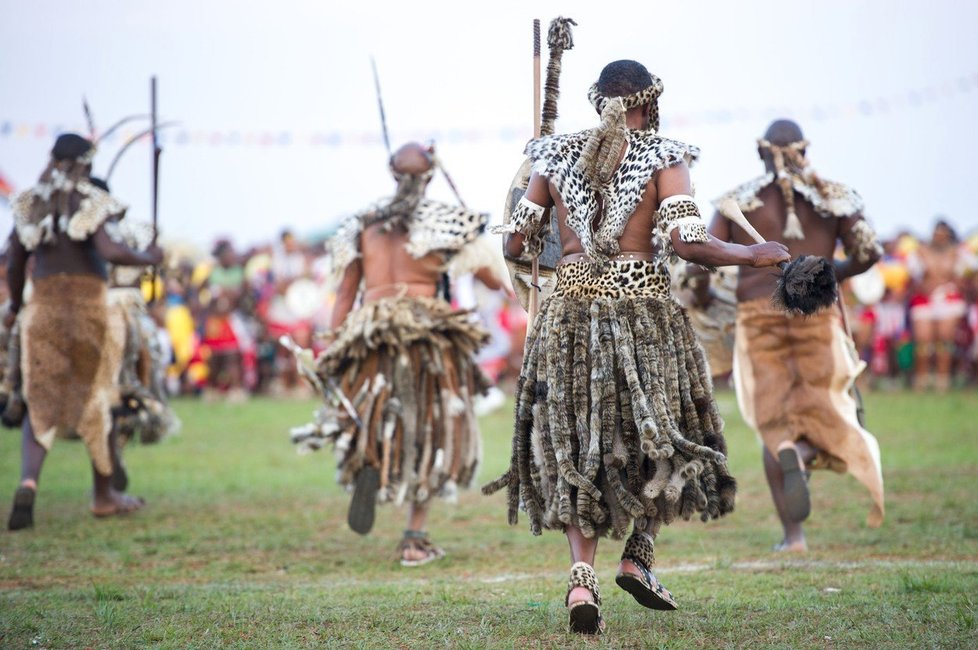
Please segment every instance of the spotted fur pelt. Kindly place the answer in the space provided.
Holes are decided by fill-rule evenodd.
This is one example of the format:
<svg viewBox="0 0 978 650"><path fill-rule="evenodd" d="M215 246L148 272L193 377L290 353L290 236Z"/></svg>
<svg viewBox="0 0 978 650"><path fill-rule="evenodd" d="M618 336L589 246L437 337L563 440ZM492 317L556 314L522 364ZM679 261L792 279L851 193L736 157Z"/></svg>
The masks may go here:
<svg viewBox="0 0 978 650"><path fill-rule="evenodd" d="M815 184L807 182L801 174L790 174L792 186L805 200L809 202L820 216L826 218L838 218L851 216L861 213L864 208L862 197L853 189L838 182L822 180L822 191ZM716 209L720 211L722 203L728 199L734 199L744 213L760 208L764 204L758 196L760 191L775 182L777 177L772 173L768 173L740 185L717 198L713 203Z"/></svg>
<svg viewBox="0 0 978 650"><path fill-rule="evenodd" d="M488 341L488 334L472 321L470 312L453 310L449 304L434 298L385 298L368 303L347 317L332 344L316 359L316 373L324 385L334 385L346 395L364 425L359 428L340 403L328 399L312 424L293 430L292 439L301 449L316 450L328 443L334 444L338 465L338 483L351 487L360 468L369 464L378 469L382 480L378 500L385 501L424 503L436 495L453 499L458 487L468 487L475 475L481 452L478 429L471 402L490 385L474 360L475 353Z"/></svg>
<svg viewBox="0 0 978 650"><path fill-rule="evenodd" d="M653 131L628 130L628 152L610 179L597 187L593 186L580 164L581 155L593 129L589 129L578 133L551 136L531 141L524 152L533 162L532 169L552 182L568 209L567 224L579 236L585 252L600 265L610 256L620 252L618 241L628 220L641 200L647 185L654 174L662 169L683 163L692 165L699 156L698 148L659 136ZM599 209L599 204L603 207L600 224L596 230L593 225Z"/></svg>
<svg viewBox="0 0 978 650"><path fill-rule="evenodd" d="M720 517L733 509L736 485L728 471L723 426L713 396L708 364L685 311L671 295L668 273L661 263L630 260L609 262L608 269L596 279L586 261L558 266L557 284L530 331L516 396L515 423L510 469L501 477L483 488L486 494L507 488L509 521L515 525L520 507L526 511L534 535L544 528L561 530L575 525L587 536L608 535L621 539L632 526L654 532L662 525L698 514L702 520Z"/></svg>
<svg viewBox="0 0 978 650"><path fill-rule="evenodd" d="M421 199L412 219L408 222L408 239L406 250L417 259L433 252L441 252L449 259L478 237L485 230L489 214L474 212L460 207L429 199ZM328 244L332 257L333 275L339 275L361 255L359 248L359 238L365 224L383 203L353 215L343 222Z"/></svg>
<svg viewBox="0 0 978 650"><path fill-rule="evenodd" d="M137 251L145 252L155 240L156 236L153 225L146 222L127 218L117 221L106 222L105 229L110 238ZM111 286L120 287L130 286L138 282L143 275L150 271L152 267L109 265L109 281Z"/></svg>
<svg viewBox="0 0 978 650"><path fill-rule="evenodd" d="M86 181L79 182L69 189L79 196L78 209L72 214L58 217L54 214L49 214L36 218L32 217L34 202L43 202L52 190L48 187L40 185L34 188L26 190L15 197L12 203L15 229L21 242L27 250L34 251L41 243L51 243L58 233L65 233L74 241L84 241L90 237L111 217L124 213L127 207L115 199L108 193Z"/></svg>

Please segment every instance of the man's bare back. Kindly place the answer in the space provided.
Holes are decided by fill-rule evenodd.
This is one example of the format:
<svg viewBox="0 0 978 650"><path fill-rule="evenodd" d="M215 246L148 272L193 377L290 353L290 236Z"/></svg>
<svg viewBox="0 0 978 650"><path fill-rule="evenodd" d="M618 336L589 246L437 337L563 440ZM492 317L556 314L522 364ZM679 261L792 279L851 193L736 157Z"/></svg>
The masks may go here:
<svg viewBox="0 0 978 650"><path fill-rule="evenodd" d="M660 198L690 194L692 190L688 167L684 163L658 171L649 181L639 203L626 223L618 241L621 252L653 253L656 249L654 235ZM738 264L766 267L788 259L785 247L774 241L759 245L752 242L731 244L713 237L710 242L694 243L682 242L678 230L673 230L671 237L673 248L678 256L688 261L709 266L717 266ZM556 206L563 256L584 252L580 238L567 224L567 208L555 187L547 179L535 173L530 178L525 196L531 202L546 207ZM517 233L506 238L505 251L508 256L519 257L523 251L524 235Z"/></svg>
<svg viewBox="0 0 978 650"><path fill-rule="evenodd" d="M783 239L793 259L804 254L832 258L843 220L832 218L825 218L818 215L810 204L796 195L795 200L795 209L805 234L805 240ZM785 216L784 201L776 182L759 191L758 198L764 203L761 207L745 214L748 220L766 240L782 240ZM779 273L776 269L764 269L740 267L737 297L740 302L773 295L776 287ZM747 245L753 242L749 235L718 213L709 229L712 235L724 240Z"/></svg>
<svg viewBox="0 0 978 650"><path fill-rule="evenodd" d="M380 223L364 228L361 238L362 263L365 300L401 294L416 296L434 296L444 263L443 257L437 253L431 253L419 259L412 257L406 248L409 233L396 230L387 231Z"/></svg>
<svg viewBox="0 0 978 650"><path fill-rule="evenodd" d="M654 178L648 185L642 199L628 220L619 239L620 250L624 252L633 252L652 253L655 248L653 241L653 233L655 225L655 214L658 203L658 194ZM584 252L583 246L579 237L567 224L567 208L555 187L550 182L549 192L557 212L557 220L563 256Z"/></svg>

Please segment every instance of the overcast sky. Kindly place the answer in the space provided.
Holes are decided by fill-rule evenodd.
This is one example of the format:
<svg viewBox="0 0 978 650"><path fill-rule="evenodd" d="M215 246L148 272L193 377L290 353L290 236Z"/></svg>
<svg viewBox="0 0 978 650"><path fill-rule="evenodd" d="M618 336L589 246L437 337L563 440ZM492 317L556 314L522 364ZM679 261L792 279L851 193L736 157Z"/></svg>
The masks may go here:
<svg viewBox="0 0 978 650"><path fill-rule="evenodd" d="M559 131L579 130L597 123L585 93L605 63L622 57L640 60L664 81L662 134L701 146L704 155L692 174L701 206L730 187L761 173L754 142L774 117L798 119L811 141L810 158L822 176L851 184L865 196L868 217L887 235L904 226L926 233L939 212L966 231L977 228L978 110L978 3L949 1L822 0L810 2L770 0L622 3L592 2L376 2L112 1L0 0L0 171L17 189L31 185L44 166L56 127L82 129L81 97L87 96L99 127L147 108L149 75L159 76L161 116L180 122L166 137L162 164L161 222L167 233L206 244L225 234L241 246L269 239L287 225L302 233L319 231L391 190L370 69L370 56L377 58L393 143L433 137L467 204L498 215L531 128L531 18L548 21L559 14L576 18L575 48L564 55ZM140 142L112 176L113 193L132 206L130 215L147 218L149 202L149 148ZM121 141L102 146L95 170L103 174ZM431 193L449 199L448 187L438 180ZM0 229L10 227L9 212L0 208Z"/></svg>

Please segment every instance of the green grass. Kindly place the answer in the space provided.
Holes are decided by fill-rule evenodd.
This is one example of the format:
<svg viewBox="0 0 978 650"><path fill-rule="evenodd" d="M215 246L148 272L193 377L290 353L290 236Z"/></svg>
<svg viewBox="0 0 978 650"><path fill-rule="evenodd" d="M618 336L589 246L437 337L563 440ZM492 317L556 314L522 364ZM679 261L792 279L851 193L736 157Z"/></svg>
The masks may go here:
<svg viewBox="0 0 978 650"><path fill-rule="evenodd" d="M758 445L737 414L731 393L720 393L733 467L740 486L737 511L718 523L680 523L665 530L658 542L659 574L681 603L676 613L652 613L638 606L612 582L621 544L602 541L597 563L609 633L592 642L566 634L563 602L568 556L562 535L530 536L525 524L507 527L503 497L464 493L457 506L437 506L430 519L429 531L450 552L446 560L417 569L402 569L393 559L405 512L385 507L371 536L361 538L345 528L346 497L334 483L332 453L297 456L287 439L288 426L306 421L315 404L258 400L243 406L178 402L183 433L156 446L128 449L132 491L150 501L146 510L127 518L96 520L87 513L91 474L82 445L59 440L47 462L37 505L35 530L0 534L0 648L187 648L240 647L553 648L586 645L659 648L824 647L978 647L978 394L958 393L943 397L888 394L868 395L869 425L881 442L887 491L887 522L878 530L864 527L869 495L848 476L818 473L812 478L813 514L806 528L812 552L788 557L769 552L780 533L762 475ZM483 420L486 457L480 479L495 478L508 462L510 415L505 411ZM18 475L19 435L0 430L0 483L12 493Z"/></svg>

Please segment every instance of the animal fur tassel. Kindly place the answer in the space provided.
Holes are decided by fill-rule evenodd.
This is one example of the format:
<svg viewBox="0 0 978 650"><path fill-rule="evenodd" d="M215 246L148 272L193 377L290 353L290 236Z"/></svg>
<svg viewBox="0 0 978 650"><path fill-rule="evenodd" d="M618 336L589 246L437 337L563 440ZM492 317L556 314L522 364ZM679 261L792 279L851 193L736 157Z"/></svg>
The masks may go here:
<svg viewBox="0 0 978 650"><path fill-rule="evenodd" d="M778 265L782 272L779 278L773 299L776 305L788 312L809 315L831 305L837 301L838 290L834 267L830 261L818 256L801 256L788 263ZM765 243L764 239L746 219L735 200L729 198L721 204L720 213L744 230L756 243Z"/></svg>
<svg viewBox="0 0 978 650"><path fill-rule="evenodd" d="M548 38L549 58L544 91L545 95L542 113L541 135L550 135L554 133L554 126L557 115L557 105L559 97L559 85L563 51L573 49L573 39L571 27L578 24L571 18L557 17L551 22L548 32Z"/></svg>

